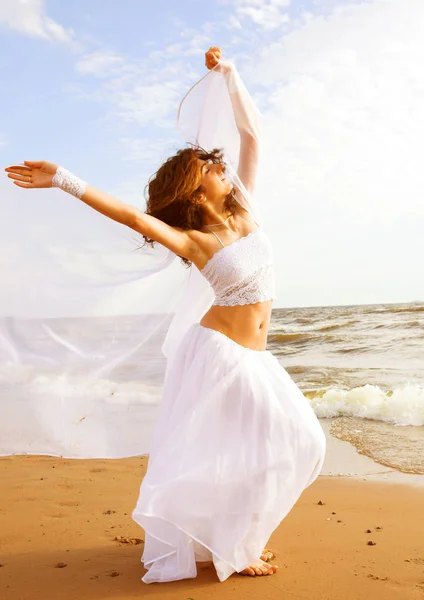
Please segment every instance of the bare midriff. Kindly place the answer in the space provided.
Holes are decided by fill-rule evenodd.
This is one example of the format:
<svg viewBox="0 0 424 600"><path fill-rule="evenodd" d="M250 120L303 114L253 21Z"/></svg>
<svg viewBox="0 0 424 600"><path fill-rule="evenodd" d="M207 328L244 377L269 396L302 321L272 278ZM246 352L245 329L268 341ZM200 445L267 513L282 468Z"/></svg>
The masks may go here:
<svg viewBox="0 0 424 600"><path fill-rule="evenodd" d="M200 325L219 331L234 341L243 346L255 350L262 351L266 349L268 331L272 308L273 300L247 305L241 305L229 307L225 306L212 306L200 321Z"/></svg>

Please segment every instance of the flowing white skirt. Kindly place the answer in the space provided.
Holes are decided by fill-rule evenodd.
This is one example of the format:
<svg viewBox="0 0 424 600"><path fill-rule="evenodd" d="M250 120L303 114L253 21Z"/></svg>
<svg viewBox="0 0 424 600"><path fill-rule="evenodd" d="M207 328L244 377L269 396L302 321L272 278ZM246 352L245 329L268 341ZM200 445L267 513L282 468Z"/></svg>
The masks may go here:
<svg viewBox="0 0 424 600"><path fill-rule="evenodd" d="M147 471L141 486L139 498L131 517L145 530L145 545L142 560L147 571L142 580L146 583L172 581L196 576L196 561L212 560L221 581L242 570L259 557L271 534L291 509L305 488L313 482L322 468L326 445L324 433L309 403L285 370L269 351L255 351L243 347L220 332L195 324L188 330L181 343L176 357L168 363L163 397Z"/></svg>

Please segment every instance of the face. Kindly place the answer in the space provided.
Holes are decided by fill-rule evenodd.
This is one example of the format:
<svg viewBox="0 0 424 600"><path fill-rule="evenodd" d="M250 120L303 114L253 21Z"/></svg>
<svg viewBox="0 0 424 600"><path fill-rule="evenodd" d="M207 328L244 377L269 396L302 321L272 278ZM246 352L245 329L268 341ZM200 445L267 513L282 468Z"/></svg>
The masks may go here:
<svg viewBox="0 0 424 600"><path fill-rule="evenodd" d="M201 179L200 184L203 186L205 198L211 201L224 199L230 192L233 186L225 177L225 165L219 163L215 164L209 160L207 161L199 159L199 162L201 166Z"/></svg>

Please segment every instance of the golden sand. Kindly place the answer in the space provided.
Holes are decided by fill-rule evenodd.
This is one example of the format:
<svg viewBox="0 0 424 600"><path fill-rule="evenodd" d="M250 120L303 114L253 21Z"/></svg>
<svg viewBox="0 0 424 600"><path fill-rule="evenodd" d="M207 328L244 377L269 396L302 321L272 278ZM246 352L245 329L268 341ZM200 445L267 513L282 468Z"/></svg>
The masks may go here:
<svg viewBox="0 0 424 600"><path fill-rule="evenodd" d="M13 456L0 458L1 503L0 518L0 600L86 600L144 598L198 600L231 598L237 600L261 599L338 600L424 600L424 490L418 487L337 477L320 477L303 494L294 508L273 535L268 545L276 554L280 572L270 577L243 577L236 574L223 583L218 582L212 563L198 564L198 578L171 583L147 585L140 581L144 573L140 560L143 548L143 532L131 518L148 458L109 460L70 460L39 456Z"/></svg>

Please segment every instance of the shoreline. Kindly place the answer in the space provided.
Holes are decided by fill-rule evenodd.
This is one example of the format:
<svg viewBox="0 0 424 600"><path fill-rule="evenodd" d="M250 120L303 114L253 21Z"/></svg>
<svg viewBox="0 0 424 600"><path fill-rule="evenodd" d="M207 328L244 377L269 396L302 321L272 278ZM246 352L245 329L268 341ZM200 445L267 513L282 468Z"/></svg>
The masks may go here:
<svg viewBox="0 0 424 600"><path fill-rule="evenodd" d="M373 482L399 484L424 487L424 475L405 473L391 467L376 462L367 456L358 452L356 448L349 442L341 440L333 436L330 432L332 424L332 418L319 419L327 440L327 452L321 476L352 478L358 480L364 480Z"/></svg>

